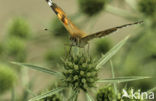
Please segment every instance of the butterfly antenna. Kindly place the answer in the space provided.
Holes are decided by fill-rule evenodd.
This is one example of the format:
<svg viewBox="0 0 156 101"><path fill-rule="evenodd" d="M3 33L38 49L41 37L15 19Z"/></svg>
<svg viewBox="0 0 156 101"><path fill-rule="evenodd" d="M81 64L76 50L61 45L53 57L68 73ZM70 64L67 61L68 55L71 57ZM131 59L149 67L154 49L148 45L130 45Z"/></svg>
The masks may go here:
<svg viewBox="0 0 156 101"><path fill-rule="evenodd" d="M138 21L136 22L127 24L116 27L118 29L130 26L132 25L141 24L144 22L142 21Z"/></svg>

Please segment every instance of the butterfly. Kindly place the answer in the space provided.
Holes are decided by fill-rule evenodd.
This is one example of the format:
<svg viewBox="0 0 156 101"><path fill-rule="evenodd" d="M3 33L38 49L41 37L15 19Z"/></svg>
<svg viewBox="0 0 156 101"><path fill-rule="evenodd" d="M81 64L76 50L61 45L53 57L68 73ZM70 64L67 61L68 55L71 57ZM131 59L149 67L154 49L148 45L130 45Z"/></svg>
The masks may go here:
<svg viewBox="0 0 156 101"><path fill-rule="evenodd" d="M76 26L72 23L70 19L69 20L65 13L57 4L50 0L46 0L46 1L51 8L55 13L60 21L61 21L68 32L69 32L70 36L70 40L72 41L72 45L79 46L77 47L82 47L82 48L86 45L87 45L89 41L95 38L101 38L114 32L118 30L119 29L129 26L142 23L144 21L140 21L136 22L123 25L119 26L104 30L104 31L97 32L92 34L87 35L86 33L82 31Z"/></svg>

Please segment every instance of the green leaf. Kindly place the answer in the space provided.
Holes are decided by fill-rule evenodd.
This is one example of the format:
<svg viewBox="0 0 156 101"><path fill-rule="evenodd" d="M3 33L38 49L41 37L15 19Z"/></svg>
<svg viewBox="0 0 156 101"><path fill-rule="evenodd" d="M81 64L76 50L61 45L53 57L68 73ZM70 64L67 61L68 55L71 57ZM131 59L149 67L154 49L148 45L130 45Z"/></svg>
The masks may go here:
<svg viewBox="0 0 156 101"><path fill-rule="evenodd" d="M153 92L156 91L156 87L153 88L147 91L147 93Z"/></svg>
<svg viewBox="0 0 156 101"><path fill-rule="evenodd" d="M37 95L33 93L30 89L26 89L26 90L28 93L29 94L34 97Z"/></svg>
<svg viewBox="0 0 156 101"><path fill-rule="evenodd" d="M69 97L67 101L77 101L78 91L79 90L75 90L73 91L72 92L72 93L70 97Z"/></svg>
<svg viewBox="0 0 156 101"><path fill-rule="evenodd" d="M150 78L151 77L138 76L132 76L128 77L118 77L110 79L103 79L96 81L100 83L100 82L103 83L119 83L126 82L139 80L144 79Z"/></svg>
<svg viewBox="0 0 156 101"><path fill-rule="evenodd" d="M16 99L15 90L14 86L11 90L11 101L15 101Z"/></svg>
<svg viewBox="0 0 156 101"><path fill-rule="evenodd" d="M112 72L112 77L114 80L115 76L114 67L112 61L110 59L110 63ZM112 84L114 85L114 90L116 95L118 92L117 87L117 83Z"/></svg>
<svg viewBox="0 0 156 101"><path fill-rule="evenodd" d="M21 66L30 68L36 70L46 73L52 75L58 76L62 76L63 75L59 72L54 71L41 67L29 64L21 63L15 62L11 62L11 63Z"/></svg>
<svg viewBox="0 0 156 101"><path fill-rule="evenodd" d="M94 100L87 92L86 94L87 100L90 101L94 101Z"/></svg>
<svg viewBox="0 0 156 101"><path fill-rule="evenodd" d="M27 101L37 101L46 97L51 96L63 90L65 88L63 87L59 87L61 88L57 88L45 93L35 97Z"/></svg>
<svg viewBox="0 0 156 101"><path fill-rule="evenodd" d="M97 66L95 67L98 69L100 69L108 60L118 52L121 47L125 44L128 39L128 37L127 37L121 41L116 45L108 52L103 56L102 57L98 62Z"/></svg>

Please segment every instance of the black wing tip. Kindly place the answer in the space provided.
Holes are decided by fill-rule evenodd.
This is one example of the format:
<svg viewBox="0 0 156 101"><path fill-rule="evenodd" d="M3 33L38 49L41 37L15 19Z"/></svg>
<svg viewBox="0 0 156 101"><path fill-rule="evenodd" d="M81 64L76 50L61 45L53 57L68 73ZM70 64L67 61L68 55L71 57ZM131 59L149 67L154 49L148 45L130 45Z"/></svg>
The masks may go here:
<svg viewBox="0 0 156 101"><path fill-rule="evenodd" d="M143 21L138 21L133 24L141 24L145 22Z"/></svg>
<svg viewBox="0 0 156 101"><path fill-rule="evenodd" d="M53 1L54 0L44 0L48 3L54 4Z"/></svg>

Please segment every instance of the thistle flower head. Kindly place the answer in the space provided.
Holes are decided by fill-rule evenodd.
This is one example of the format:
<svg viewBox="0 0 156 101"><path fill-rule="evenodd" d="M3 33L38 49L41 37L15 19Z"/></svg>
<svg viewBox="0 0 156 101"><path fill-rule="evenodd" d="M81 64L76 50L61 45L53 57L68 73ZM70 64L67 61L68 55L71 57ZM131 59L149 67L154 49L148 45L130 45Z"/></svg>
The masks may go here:
<svg viewBox="0 0 156 101"><path fill-rule="evenodd" d="M16 80L17 76L15 72L10 68L6 65L0 64L0 94L3 93L13 87L14 84Z"/></svg>
<svg viewBox="0 0 156 101"><path fill-rule="evenodd" d="M78 0L79 2L79 4L81 12L82 12L87 15L90 16L96 15L97 14L101 11L102 11L105 6L107 2L108 1L110 0Z"/></svg>
<svg viewBox="0 0 156 101"><path fill-rule="evenodd" d="M116 94L115 96L114 88L111 86L107 86L105 87L104 87L98 90L98 92L96 96L97 101L117 101L115 100L116 98Z"/></svg>
<svg viewBox="0 0 156 101"><path fill-rule="evenodd" d="M107 39L104 39L97 41L96 46L95 50L96 48L96 53L98 54L101 53L99 54L104 54L110 50L111 48L111 41Z"/></svg>
<svg viewBox="0 0 156 101"><path fill-rule="evenodd" d="M146 16L152 17L156 16L156 0L140 0L138 4L140 12L141 12Z"/></svg>
<svg viewBox="0 0 156 101"><path fill-rule="evenodd" d="M8 56L9 56L17 61L23 62L23 60L24 62L26 58L26 54L25 43L23 42L24 41L17 37L13 37L9 39L6 45L6 49Z"/></svg>
<svg viewBox="0 0 156 101"><path fill-rule="evenodd" d="M9 29L9 33L8 31L9 36L18 37L24 39L28 39L30 36L31 32L28 24L25 20L26 19L21 18L17 18L15 19L14 19Z"/></svg>
<svg viewBox="0 0 156 101"><path fill-rule="evenodd" d="M85 91L87 91L87 89L95 86L95 82L97 79L97 73L96 64L95 62L92 58L88 57L84 56L86 55L75 55L71 56L67 59L62 62L64 62L64 66L65 70L63 74L64 74L65 78L65 81L66 85L72 87L74 89L81 89Z"/></svg>

